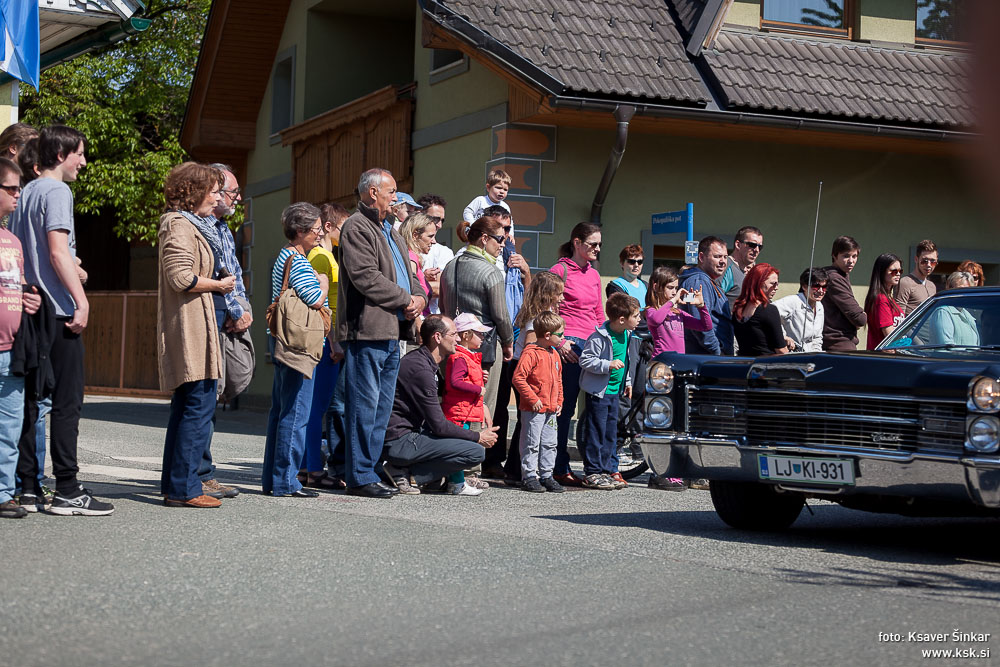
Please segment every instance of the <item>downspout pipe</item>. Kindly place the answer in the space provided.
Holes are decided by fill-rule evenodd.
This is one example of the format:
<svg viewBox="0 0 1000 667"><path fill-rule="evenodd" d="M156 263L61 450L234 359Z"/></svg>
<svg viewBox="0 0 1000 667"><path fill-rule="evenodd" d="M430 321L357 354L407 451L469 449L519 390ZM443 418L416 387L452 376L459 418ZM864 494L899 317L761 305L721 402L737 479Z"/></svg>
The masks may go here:
<svg viewBox="0 0 1000 667"><path fill-rule="evenodd" d="M636 107L629 105L617 105L613 113L617 123L616 141L611 151L605 170L593 200L591 211L590 221L595 224L602 225L601 221L603 208L609 191L626 149L629 129L629 123L636 111Z"/></svg>

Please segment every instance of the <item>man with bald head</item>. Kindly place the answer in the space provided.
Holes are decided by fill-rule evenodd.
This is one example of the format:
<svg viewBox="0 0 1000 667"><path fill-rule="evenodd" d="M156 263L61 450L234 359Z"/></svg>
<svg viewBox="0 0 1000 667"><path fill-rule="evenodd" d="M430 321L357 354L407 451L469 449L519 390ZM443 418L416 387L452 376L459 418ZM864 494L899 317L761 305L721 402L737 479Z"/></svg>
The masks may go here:
<svg viewBox="0 0 1000 667"><path fill-rule="evenodd" d="M381 458L385 434L392 408L399 365L399 339L414 340L414 320L426 306L426 294L409 268L407 244L392 227L389 215L392 203L396 201L396 183L390 171L376 167L363 173L358 184L359 209L344 222L340 237L341 258L339 280L336 338L344 350L346 381L351 385L345 396L345 477L349 494L377 498L388 498L399 492L382 483L374 468Z"/></svg>

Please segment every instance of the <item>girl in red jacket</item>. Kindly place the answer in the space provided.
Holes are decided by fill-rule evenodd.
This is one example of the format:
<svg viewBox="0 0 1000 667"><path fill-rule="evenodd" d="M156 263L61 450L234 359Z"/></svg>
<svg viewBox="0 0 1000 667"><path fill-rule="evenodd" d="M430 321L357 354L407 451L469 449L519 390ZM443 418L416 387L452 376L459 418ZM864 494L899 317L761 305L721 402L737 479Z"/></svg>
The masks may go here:
<svg viewBox="0 0 1000 667"><path fill-rule="evenodd" d="M482 345L483 334L491 330L472 313L461 313L454 320L459 339L454 352L447 359L445 371L445 385L442 407L445 417L454 423L468 430L475 424L482 424L488 429L492 424L488 408L484 405L485 384L488 377L482 366L482 354L478 351ZM483 490L471 484L465 484L464 473L458 471L448 478L448 487L463 495L479 495Z"/></svg>

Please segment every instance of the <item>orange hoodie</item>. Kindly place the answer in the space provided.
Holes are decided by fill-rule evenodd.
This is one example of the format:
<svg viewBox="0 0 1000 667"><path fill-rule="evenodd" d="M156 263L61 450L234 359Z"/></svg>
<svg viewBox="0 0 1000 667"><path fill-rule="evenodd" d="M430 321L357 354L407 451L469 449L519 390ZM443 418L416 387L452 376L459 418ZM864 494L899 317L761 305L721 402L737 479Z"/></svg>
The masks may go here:
<svg viewBox="0 0 1000 667"><path fill-rule="evenodd" d="M521 396L519 409L523 411L532 411L533 404L540 399L543 405L541 412L554 414L563 404L563 390L561 378L561 364L559 356L555 349L542 347L535 344L530 344L525 347L511 382Z"/></svg>

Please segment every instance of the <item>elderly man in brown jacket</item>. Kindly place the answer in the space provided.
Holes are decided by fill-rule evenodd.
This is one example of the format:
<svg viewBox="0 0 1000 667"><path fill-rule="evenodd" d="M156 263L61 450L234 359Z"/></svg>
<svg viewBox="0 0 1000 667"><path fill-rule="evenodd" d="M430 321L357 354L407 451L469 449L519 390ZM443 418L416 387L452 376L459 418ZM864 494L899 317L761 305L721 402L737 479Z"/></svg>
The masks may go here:
<svg viewBox="0 0 1000 667"><path fill-rule="evenodd" d="M396 197L396 182L389 171L382 169L371 169L362 174L358 188L360 200L358 210L345 221L340 235L340 265L336 336L344 350L346 381L350 388L345 395L345 475L349 494L387 499L398 491L381 482L374 468L380 462L386 429L392 409L399 363L399 339L413 339L414 320L425 307L427 296L409 268L406 243L387 221L389 210Z"/></svg>

